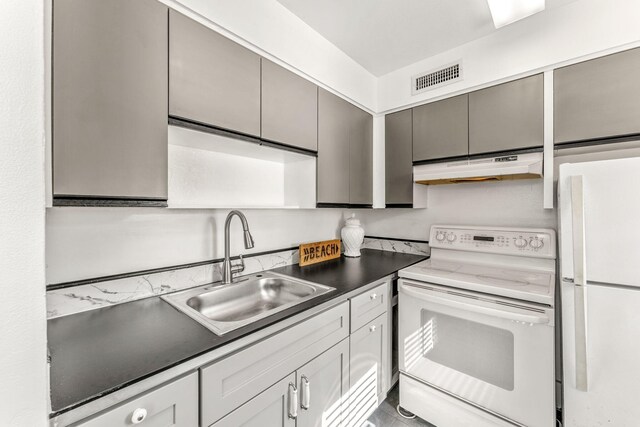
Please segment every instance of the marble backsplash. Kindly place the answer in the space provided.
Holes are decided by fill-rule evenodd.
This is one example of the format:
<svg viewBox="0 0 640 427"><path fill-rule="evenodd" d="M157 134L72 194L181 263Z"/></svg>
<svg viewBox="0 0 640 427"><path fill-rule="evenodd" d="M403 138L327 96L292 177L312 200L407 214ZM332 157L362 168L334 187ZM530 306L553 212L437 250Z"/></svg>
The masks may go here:
<svg viewBox="0 0 640 427"><path fill-rule="evenodd" d="M212 262L212 263L138 275L51 290L47 292L47 317L52 318L165 294L203 285L222 280L222 262ZM244 258L245 266L244 275L297 263L299 258L298 249L288 249L282 251L246 257ZM425 242L414 242L379 238L365 237L363 248L424 255L429 255L429 245Z"/></svg>

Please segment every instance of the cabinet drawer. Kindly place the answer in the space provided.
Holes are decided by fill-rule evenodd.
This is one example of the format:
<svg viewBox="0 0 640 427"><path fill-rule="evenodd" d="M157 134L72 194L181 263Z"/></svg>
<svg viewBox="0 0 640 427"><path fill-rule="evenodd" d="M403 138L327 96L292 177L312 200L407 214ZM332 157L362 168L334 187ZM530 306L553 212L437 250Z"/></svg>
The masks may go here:
<svg viewBox="0 0 640 427"><path fill-rule="evenodd" d="M126 427L134 425L133 420L134 415L145 416L140 425L147 427L198 427L198 373L193 373L187 376L155 389L104 413L74 425L80 427Z"/></svg>
<svg viewBox="0 0 640 427"><path fill-rule="evenodd" d="M201 412L203 425L211 425L219 419L287 375L348 336L348 318L349 312L348 301L336 306L226 358L201 369Z"/></svg>
<svg viewBox="0 0 640 427"><path fill-rule="evenodd" d="M374 319L387 311L389 288L389 283L387 281L351 299L351 304L350 331L352 333Z"/></svg>

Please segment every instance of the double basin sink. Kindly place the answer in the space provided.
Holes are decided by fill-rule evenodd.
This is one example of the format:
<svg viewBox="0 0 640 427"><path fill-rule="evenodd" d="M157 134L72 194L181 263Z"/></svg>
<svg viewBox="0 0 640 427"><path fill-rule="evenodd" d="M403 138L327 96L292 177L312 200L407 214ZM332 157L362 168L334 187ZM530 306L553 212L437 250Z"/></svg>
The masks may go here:
<svg viewBox="0 0 640 427"><path fill-rule="evenodd" d="M294 279L273 273L263 272L235 279L236 282L229 284L215 284L163 296L164 300L217 334L222 335L306 301L335 290L331 287Z"/></svg>

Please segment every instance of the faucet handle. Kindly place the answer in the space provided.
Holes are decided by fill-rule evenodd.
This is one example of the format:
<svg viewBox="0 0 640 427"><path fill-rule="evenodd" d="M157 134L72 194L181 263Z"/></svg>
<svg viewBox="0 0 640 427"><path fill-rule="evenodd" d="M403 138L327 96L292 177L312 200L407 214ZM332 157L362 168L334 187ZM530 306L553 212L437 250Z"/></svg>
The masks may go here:
<svg viewBox="0 0 640 427"><path fill-rule="evenodd" d="M245 267L244 258L243 260L243 255L239 255L239 263L234 265L232 265L232 269L231 270L232 274L239 273L243 271L244 271Z"/></svg>

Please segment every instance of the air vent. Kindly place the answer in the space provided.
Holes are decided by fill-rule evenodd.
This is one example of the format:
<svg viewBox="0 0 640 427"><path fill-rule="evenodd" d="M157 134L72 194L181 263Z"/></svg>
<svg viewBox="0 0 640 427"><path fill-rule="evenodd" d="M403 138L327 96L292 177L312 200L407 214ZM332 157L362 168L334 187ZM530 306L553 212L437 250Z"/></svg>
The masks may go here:
<svg viewBox="0 0 640 427"><path fill-rule="evenodd" d="M446 67L417 75L412 77L412 95L439 87L462 80L462 70L461 63L457 62Z"/></svg>

